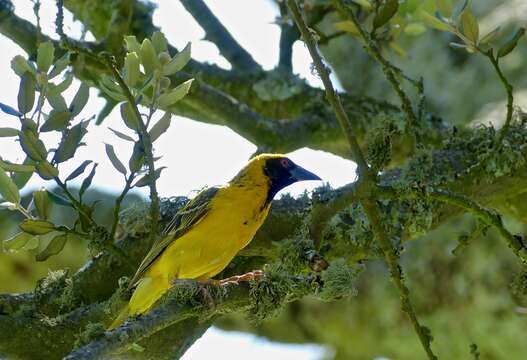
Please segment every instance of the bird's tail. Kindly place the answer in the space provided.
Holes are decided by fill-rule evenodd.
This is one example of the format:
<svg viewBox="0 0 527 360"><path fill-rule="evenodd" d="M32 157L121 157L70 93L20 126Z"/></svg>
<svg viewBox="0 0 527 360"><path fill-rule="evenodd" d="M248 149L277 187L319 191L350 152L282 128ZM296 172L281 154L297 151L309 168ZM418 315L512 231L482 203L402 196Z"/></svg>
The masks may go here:
<svg viewBox="0 0 527 360"><path fill-rule="evenodd" d="M108 328L108 330L111 330L119 326L128 318L129 314L129 305L127 304L121 311L119 314Z"/></svg>

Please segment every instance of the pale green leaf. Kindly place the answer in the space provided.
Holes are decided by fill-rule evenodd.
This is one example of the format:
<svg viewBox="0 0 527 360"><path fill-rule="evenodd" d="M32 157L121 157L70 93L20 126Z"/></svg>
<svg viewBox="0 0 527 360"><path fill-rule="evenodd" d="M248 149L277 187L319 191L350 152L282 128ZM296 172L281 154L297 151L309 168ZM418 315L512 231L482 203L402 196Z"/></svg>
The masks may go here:
<svg viewBox="0 0 527 360"><path fill-rule="evenodd" d="M473 42L469 45L477 45L479 38L479 26L478 22L476 18L468 7L461 13L461 20L463 27L463 33L467 39Z"/></svg>
<svg viewBox="0 0 527 360"><path fill-rule="evenodd" d="M179 85L175 88L171 90L167 93L162 94L158 99L158 103L160 108L164 108L165 109L173 105L178 101L185 97L190 89L193 81L193 79L190 79Z"/></svg>
<svg viewBox="0 0 527 360"><path fill-rule="evenodd" d="M127 85L132 87L136 85L137 81L139 80L140 72L140 63L138 55L134 52L131 52L126 55L124 63L125 74L124 78Z"/></svg>
<svg viewBox="0 0 527 360"><path fill-rule="evenodd" d="M71 73L67 73L65 77L64 76L64 80L57 84L49 83L48 82L47 88L48 86L48 90L46 93L46 97L53 96L51 95L59 94L67 90L72 83L73 79L73 77Z"/></svg>
<svg viewBox="0 0 527 360"><path fill-rule="evenodd" d="M136 187L140 187L149 186L151 182L150 181L150 176L147 174L144 176L136 182L133 186ZM154 181L158 179L160 177L162 170L166 168L167 167L162 167L157 169L156 169L154 173Z"/></svg>
<svg viewBox="0 0 527 360"><path fill-rule="evenodd" d="M140 54L141 63L142 63L146 74L148 75L153 74L158 67L159 63L156 52L150 40L148 39L144 39L141 45Z"/></svg>
<svg viewBox="0 0 527 360"><path fill-rule="evenodd" d="M136 52L138 55L140 52L140 48L141 46L137 40L136 36L130 35L129 36L125 36L124 39L126 46L127 50L130 52Z"/></svg>
<svg viewBox="0 0 527 360"><path fill-rule="evenodd" d="M68 111L60 111L52 110L49 115L48 118L41 128L41 132L54 131L60 131L64 130L69 122L72 118L73 114Z"/></svg>
<svg viewBox="0 0 527 360"><path fill-rule="evenodd" d="M36 261L43 261L47 260L51 256L56 255L62 251L68 239L68 234L61 234L52 238L52 239L48 244L45 249L44 249L39 253L35 256Z"/></svg>
<svg viewBox="0 0 527 360"><path fill-rule="evenodd" d="M493 41L498 34L500 30L500 28L499 26L485 35L480 39L480 44L483 45L487 44Z"/></svg>
<svg viewBox="0 0 527 360"><path fill-rule="evenodd" d="M27 72L31 73L35 76L35 72L33 68L29 63L24 57L20 55L16 55L11 61L11 67L15 72L18 76L22 76L23 74Z"/></svg>
<svg viewBox="0 0 527 360"><path fill-rule="evenodd" d="M126 168L121 161L120 161L115 153L113 146L109 144L105 144L105 151L114 167L121 173L125 175L126 175L127 171Z"/></svg>
<svg viewBox="0 0 527 360"><path fill-rule="evenodd" d="M48 221L43 220L25 219L20 225L19 223L19 228L23 231L29 234L36 235L41 235L46 234L55 230L55 225Z"/></svg>
<svg viewBox="0 0 527 360"><path fill-rule="evenodd" d="M35 165L36 169L36 172L45 180L50 180L58 176L59 174L58 169L45 160L39 162Z"/></svg>
<svg viewBox="0 0 527 360"><path fill-rule="evenodd" d="M165 76L174 74L179 71L189 62L191 55L191 43L188 43L183 50L176 54L169 63L165 64L162 71Z"/></svg>
<svg viewBox="0 0 527 360"><path fill-rule="evenodd" d="M126 102L121 104L120 109L121 116L126 126L133 130L135 130L139 129L139 122L142 120L137 117L137 115L132 106L129 102Z"/></svg>
<svg viewBox="0 0 527 360"><path fill-rule="evenodd" d="M421 19L430 26L438 30L442 31L446 31L454 33L455 32L455 28L451 25L447 23L442 21L436 17L421 9L420 10L419 8L418 13Z"/></svg>
<svg viewBox="0 0 527 360"><path fill-rule="evenodd" d="M373 20L373 28L376 29L381 27L390 21L397 12L399 5L399 0L386 0L380 7Z"/></svg>
<svg viewBox="0 0 527 360"><path fill-rule="evenodd" d="M19 166L26 166L31 168L28 170L21 171L16 170L12 176L13 181L19 189L21 189L25 186L32 176L35 170L35 163L30 157L26 157L22 165L16 165Z"/></svg>
<svg viewBox="0 0 527 360"><path fill-rule="evenodd" d="M20 133L19 139L20 137L20 143L24 152L35 161L39 161L44 160L47 156L47 151L43 142L39 139L37 137L33 131L29 130L25 130Z"/></svg>
<svg viewBox="0 0 527 360"><path fill-rule="evenodd" d="M111 128L108 129L113 132L116 136L124 140L131 141L131 142L135 142L135 140L131 137L119 131L115 130Z"/></svg>
<svg viewBox="0 0 527 360"><path fill-rule="evenodd" d="M352 21L346 20L347 21L342 21L335 23L334 24L335 29L353 34L354 35L359 35L359 31L355 25Z"/></svg>
<svg viewBox="0 0 527 360"><path fill-rule="evenodd" d="M19 111L23 114L29 113L33 107L35 99L36 84L34 78L32 74L26 71L21 77L21 79L17 98Z"/></svg>
<svg viewBox="0 0 527 360"><path fill-rule="evenodd" d="M43 188L33 192L33 201L38 214L41 219L47 220L49 217L51 209L51 202L49 198L47 190Z"/></svg>
<svg viewBox="0 0 527 360"><path fill-rule="evenodd" d="M55 153L54 158L53 158L55 162L60 163L65 161L73 157L76 151L79 147L83 137L87 132L87 128L88 122L82 122L67 130L63 133L63 137L59 146Z"/></svg>
<svg viewBox="0 0 527 360"><path fill-rule="evenodd" d="M5 201L10 202L16 204L20 204L20 196L19 191L16 185L3 168L0 167L0 194Z"/></svg>
<svg viewBox="0 0 527 360"><path fill-rule="evenodd" d="M171 121L172 114L171 113L167 111L162 117L152 128L149 132L150 137L152 142L156 141L161 135L167 131L170 125Z"/></svg>
<svg viewBox="0 0 527 360"><path fill-rule="evenodd" d="M70 62L69 57L70 55L67 51L64 55L55 62L53 67L51 71L48 76L49 80L60 74L61 72L67 68Z"/></svg>
<svg viewBox="0 0 527 360"><path fill-rule="evenodd" d="M67 112L71 114L71 113L68 109L68 107L64 98L60 93L57 93L52 95L48 93L47 98L49 103L54 110L61 112Z"/></svg>
<svg viewBox="0 0 527 360"><path fill-rule="evenodd" d="M453 11L453 9L452 0L436 0L436 4L437 8L442 15L447 18L448 18L452 15Z"/></svg>
<svg viewBox="0 0 527 360"><path fill-rule="evenodd" d="M40 44L37 51L37 67L39 71L47 73L48 70L53 63L54 57L54 47L52 42L48 41Z"/></svg>
<svg viewBox="0 0 527 360"><path fill-rule="evenodd" d="M86 160L80 165L70 174L68 176L65 180L65 184L66 183L69 181L74 179L82 174L85 170L87 166L91 163L92 163L92 160Z"/></svg>
<svg viewBox="0 0 527 360"><path fill-rule="evenodd" d="M5 127L0 127L0 137L9 137L18 136L19 134L19 130L17 129Z"/></svg>
<svg viewBox="0 0 527 360"><path fill-rule="evenodd" d="M86 83L82 82L80 86L78 91L75 96L70 105L70 110L74 116L78 115L82 110L85 106L88 100L89 96L89 87Z"/></svg>
<svg viewBox="0 0 527 360"><path fill-rule="evenodd" d="M524 35L525 31L525 28L519 28L499 50L498 53L498 57L503 57L507 55L515 49L520 38Z"/></svg>
<svg viewBox="0 0 527 360"><path fill-rule="evenodd" d="M12 237L4 241L4 246L9 250L19 250L25 246L25 245L35 236L24 232L19 232L21 233L18 233Z"/></svg>
<svg viewBox="0 0 527 360"><path fill-rule="evenodd" d="M8 161L5 161L0 158L0 167L6 171L9 172L18 172L16 173L23 172L28 172L30 173L35 171L35 167L34 165L23 163L25 164L18 164L12 163Z"/></svg>
<svg viewBox="0 0 527 360"><path fill-rule="evenodd" d="M168 51L167 50L167 41L163 33L159 31L157 31L152 34L151 40L157 54Z"/></svg>

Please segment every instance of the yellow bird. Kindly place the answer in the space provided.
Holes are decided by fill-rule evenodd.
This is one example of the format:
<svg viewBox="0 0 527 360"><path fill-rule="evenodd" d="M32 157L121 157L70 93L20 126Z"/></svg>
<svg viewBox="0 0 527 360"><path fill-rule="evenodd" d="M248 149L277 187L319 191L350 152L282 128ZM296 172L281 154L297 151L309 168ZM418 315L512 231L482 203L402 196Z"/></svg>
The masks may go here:
<svg viewBox="0 0 527 360"><path fill-rule="evenodd" d="M228 265L238 252L250 242L268 214L271 202L277 192L289 185L301 180L321 180L318 176L299 166L283 155L275 154L263 154L255 157L225 186L208 188L202 191L174 216L163 232L163 236L155 243L140 265L130 284L130 288L135 286L135 290L128 304L110 326L110 329L118 326L130 316L135 316L148 312L159 298L168 290L175 279L186 279L207 280L218 274Z"/></svg>

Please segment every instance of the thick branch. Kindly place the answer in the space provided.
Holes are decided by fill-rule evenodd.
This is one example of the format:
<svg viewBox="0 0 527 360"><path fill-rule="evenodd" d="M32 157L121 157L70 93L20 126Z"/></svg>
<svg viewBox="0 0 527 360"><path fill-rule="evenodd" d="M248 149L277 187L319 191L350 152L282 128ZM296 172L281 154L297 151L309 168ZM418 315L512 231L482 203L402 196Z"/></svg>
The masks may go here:
<svg viewBox="0 0 527 360"><path fill-rule="evenodd" d="M325 100L323 91L311 87L293 76L284 76L283 72L271 72L257 74L223 70L213 65L199 63L191 60L187 67L194 77L201 80L194 83L190 94L171 110L175 113L199 121L216 124L226 125L261 148L277 152L288 152L304 147L328 151L344 157L350 157L345 138L339 128L339 124ZM397 118L401 114L398 109L387 103L368 98L341 94L345 111L355 124L356 137L363 147L367 137L367 131L379 123L375 119L381 117ZM9 13L9 21L4 20L0 24L0 32L21 45L31 57L36 53L36 46L33 40L36 36L36 28L30 23L11 14L6 6L2 7L0 2L0 10ZM440 119L428 115L420 124L419 135L423 145L435 146L450 134L450 128ZM97 79L107 70L87 58L82 57L74 65L76 75L94 86L98 83ZM150 34L156 29L142 7L136 4L132 21L132 29L139 39ZM105 10L101 2L90 3L93 8L89 13L77 3L66 1L66 5L78 18L85 19L87 28L96 34L101 29L88 16L92 11ZM394 146L392 158L396 164L407 156L408 151L403 147ZM99 51L106 50L104 44L82 43L85 47ZM268 93L263 99L262 90L255 91L255 84L261 84ZM290 94L282 95L274 94L277 88L287 90ZM180 75L172 78L173 83L179 83L184 77Z"/></svg>
<svg viewBox="0 0 527 360"><path fill-rule="evenodd" d="M209 40L217 46L223 56L230 62L233 67L242 71L257 71L261 70L260 65L256 63L250 54L242 47L238 43L210 10L202 0L180 0L187 11L191 14L204 30L206 34L205 39Z"/></svg>
<svg viewBox="0 0 527 360"><path fill-rule="evenodd" d="M319 287L317 278L310 275L304 277L292 277L285 279L265 279L254 282L220 286L213 285L203 288L192 281L181 280L172 287L163 298L161 303L151 311L137 319L129 321L121 326L106 333L99 339L73 352L65 358L69 360L82 359L98 359L115 352L126 350L131 344L136 343L173 325L189 318L198 317L208 323L219 314L226 314L232 312L258 311L259 301L264 301L260 296L260 291L280 291L273 296L279 296L282 304L296 299L300 296L316 291ZM204 296L203 291L207 291L208 295Z"/></svg>

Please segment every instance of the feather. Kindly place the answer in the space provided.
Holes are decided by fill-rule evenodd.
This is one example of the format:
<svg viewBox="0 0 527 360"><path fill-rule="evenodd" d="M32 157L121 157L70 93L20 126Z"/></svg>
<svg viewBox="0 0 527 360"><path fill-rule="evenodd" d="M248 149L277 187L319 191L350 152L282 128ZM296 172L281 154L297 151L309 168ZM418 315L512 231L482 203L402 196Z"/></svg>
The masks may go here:
<svg viewBox="0 0 527 360"><path fill-rule="evenodd" d="M165 249L180 237L189 231L195 225L200 222L207 213L212 200L219 190L219 187L211 187L201 191L198 195L174 215L173 219L166 226L162 233L162 237L157 240L143 260L131 281L130 281L128 289L131 289L140 279L151 264L162 254Z"/></svg>

